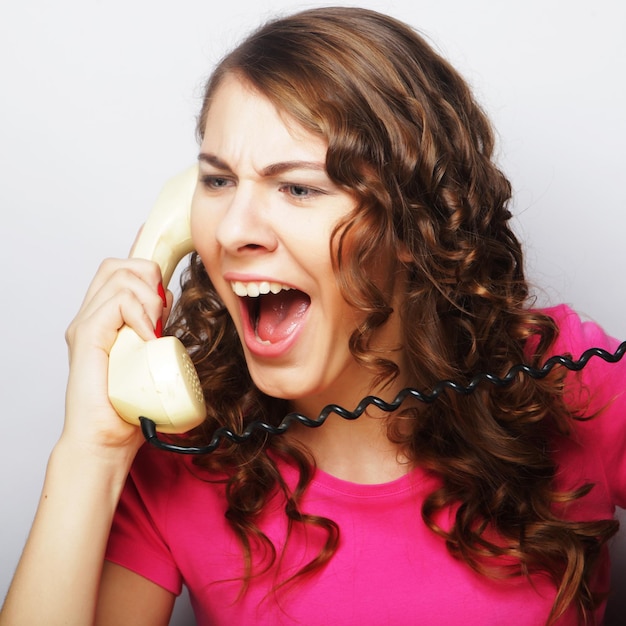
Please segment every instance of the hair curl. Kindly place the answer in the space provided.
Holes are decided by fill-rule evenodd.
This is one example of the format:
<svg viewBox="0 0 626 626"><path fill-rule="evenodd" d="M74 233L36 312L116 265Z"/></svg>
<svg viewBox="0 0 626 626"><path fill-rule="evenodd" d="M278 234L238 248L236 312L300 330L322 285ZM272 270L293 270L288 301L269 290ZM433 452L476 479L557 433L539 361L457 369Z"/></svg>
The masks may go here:
<svg viewBox="0 0 626 626"><path fill-rule="evenodd" d="M412 386L428 390L440 379L466 381L479 370L503 375L516 362L540 365L559 331L551 319L531 307L519 243L509 225L511 185L493 163L494 137L489 122L460 75L407 25L375 12L349 7L309 10L264 25L221 61L208 83L198 125L200 136L214 93L225 76L235 74L328 144L326 167L331 180L354 193L359 206L334 233L336 278L348 303L367 315L349 342L354 357L378 373L382 382L398 376L397 365L370 350L371 339L392 313L385 288L368 273L379 258L387 258L409 276L401 311L405 358ZM549 573L558 590L548 622L552 623L572 604L587 618L600 601L591 586L593 568L602 545L616 530L615 520L573 523L558 517L558 504L584 496L591 485L566 494L554 492L555 465L550 450L556 436L567 436L574 413L563 401L564 373L556 369L542 382L519 376L507 389L481 388L469 396L446 395L431 405L406 409L400 417L389 420L389 438L403 445L414 462L440 475L442 484L423 504L424 523L444 538L449 550L476 570L492 576ZM170 329L186 343L201 377L209 413L205 424L188 437L194 443L204 442L221 425L238 431L257 418L277 424L289 409L286 402L263 395L251 380L233 323L210 282L198 256L193 255ZM306 451L260 434L243 444L226 444L201 462L209 469L227 471L228 521L242 542L246 561L245 583L255 574L252 556L260 543L270 550L262 568L264 572L278 560L276 550L255 524L255 519L275 490L283 491L289 523L315 524L326 530L326 540L316 559L297 575L310 574L330 559L337 546L339 529L332 521L300 511L299 501L311 478L314 461ZM293 492L284 484L269 449L297 463L301 479ZM446 531L434 521L444 508L456 511L453 526Z"/></svg>

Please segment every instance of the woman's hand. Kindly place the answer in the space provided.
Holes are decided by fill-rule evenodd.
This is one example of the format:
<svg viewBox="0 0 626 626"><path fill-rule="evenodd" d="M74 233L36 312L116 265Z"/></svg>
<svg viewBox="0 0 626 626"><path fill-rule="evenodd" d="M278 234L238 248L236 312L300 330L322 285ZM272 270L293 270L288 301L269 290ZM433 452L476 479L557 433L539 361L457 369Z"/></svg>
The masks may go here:
<svg viewBox="0 0 626 626"><path fill-rule="evenodd" d="M140 429L122 420L109 402L107 388L109 352L121 327L127 324L145 341L157 337L171 307L171 294L165 295L161 285L161 274L157 264L143 259L108 259L103 262L92 282L77 315L68 328L65 336L69 349L70 370L66 396L66 419L62 439L101 453L125 450L133 455L143 440Z"/></svg>

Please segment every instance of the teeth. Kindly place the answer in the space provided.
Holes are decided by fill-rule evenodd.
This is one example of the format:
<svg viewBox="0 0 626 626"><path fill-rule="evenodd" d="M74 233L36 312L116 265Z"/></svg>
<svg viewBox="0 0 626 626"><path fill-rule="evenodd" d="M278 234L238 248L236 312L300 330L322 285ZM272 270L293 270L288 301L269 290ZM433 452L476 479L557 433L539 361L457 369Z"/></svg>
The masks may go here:
<svg viewBox="0 0 626 626"><path fill-rule="evenodd" d="M270 293L276 294L283 290L288 290L293 289L289 286L281 283L265 281L255 282L250 282L232 281L231 287L236 295L242 297L253 297L253 298Z"/></svg>

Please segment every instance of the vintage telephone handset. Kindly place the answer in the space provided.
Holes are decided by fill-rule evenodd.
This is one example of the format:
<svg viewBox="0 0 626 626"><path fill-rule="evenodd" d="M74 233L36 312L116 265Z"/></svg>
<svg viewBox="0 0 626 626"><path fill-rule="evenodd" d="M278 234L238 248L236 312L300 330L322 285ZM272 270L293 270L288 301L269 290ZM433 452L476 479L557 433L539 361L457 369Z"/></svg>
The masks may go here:
<svg viewBox="0 0 626 626"><path fill-rule="evenodd" d="M112 404L121 417L134 424L140 424L145 437L152 445L165 450L186 454L207 454L216 449L224 438L237 442L245 441L258 430L273 436L284 433L295 420L309 427L320 427L332 412L348 420L359 418L370 404L388 412L396 410L408 396L427 403L434 402L446 388L461 394L470 394L483 382L501 386L509 385L519 374L542 379L558 364L575 371L581 370L594 355L610 363L620 361L626 352L626 340L612 354L600 348L588 348L577 361L563 355L550 357L540 370L524 364L514 365L503 378L489 373L479 373L466 386L447 380L440 381L429 394L412 388L404 388L390 404L375 396L366 396L353 411L334 404L327 405L314 420L296 412L287 414L278 426L259 421L249 424L241 434L225 428L217 429L208 445L200 447L181 446L159 440L156 433L183 433L203 422L206 412L202 391L195 369L182 343L174 337L164 337L146 342L141 339L128 327L122 327L110 354L109 371L109 396ZM160 265L164 286L168 283L178 262L193 249L189 224L191 201L197 180L197 167L195 166L168 181L146 221L131 256L153 259Z"/></svg>
<svg viewBox="0 0 626 626"><path fill-rule="evenodd" d="M197 374L184 346L177 338L168 336L145 342L131 329L125 325L120 331L109 356L108 389L110 401L120 416L131 423L139 425L141 415L147 415L161 433L184 433L203 422L206 413L202 391ZM197 166L193 166L167 182L160 194L141 231L131 253L131 257L153 259L161 268L163 284L167 285L179 261L193 249L189 225L191 202L197 180Z"/></svg>

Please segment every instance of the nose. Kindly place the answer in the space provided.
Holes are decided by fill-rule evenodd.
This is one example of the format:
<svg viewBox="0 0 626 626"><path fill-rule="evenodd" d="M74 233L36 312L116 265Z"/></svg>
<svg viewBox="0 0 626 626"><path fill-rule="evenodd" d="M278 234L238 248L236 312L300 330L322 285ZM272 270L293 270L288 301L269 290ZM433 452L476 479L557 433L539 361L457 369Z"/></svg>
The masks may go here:
<svg viewBox="0 0 626 626"><path fill-rule="evenodd" d="M217 225L215 236L220 245L231 254L246 254L273 251L277 245L277 238L271 223L268 204L260 192L251 185L240 184L232 195Z"/></svg>

